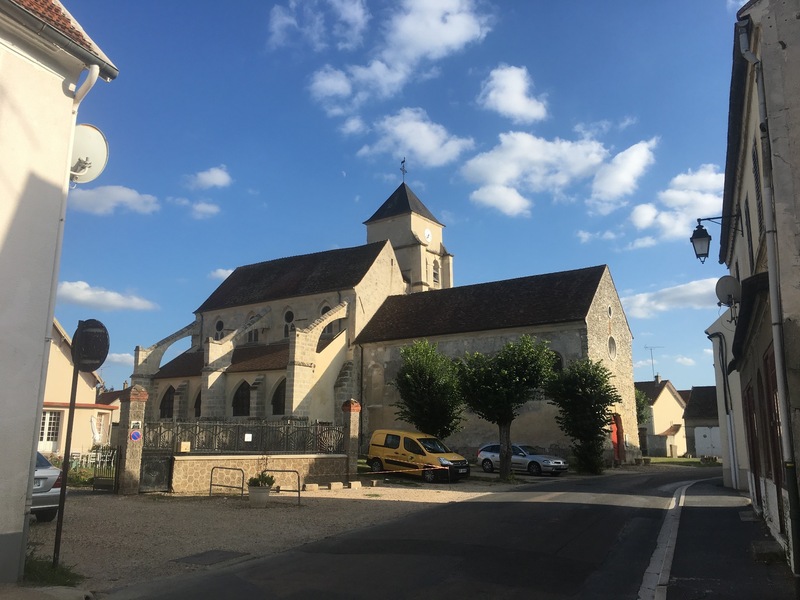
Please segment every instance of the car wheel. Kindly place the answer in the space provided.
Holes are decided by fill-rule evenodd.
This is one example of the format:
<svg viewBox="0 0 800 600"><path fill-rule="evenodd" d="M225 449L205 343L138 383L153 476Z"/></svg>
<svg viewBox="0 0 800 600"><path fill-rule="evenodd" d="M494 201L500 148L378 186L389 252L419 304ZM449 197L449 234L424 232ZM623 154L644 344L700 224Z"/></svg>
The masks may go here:
<svg viewBox="0 0 800 600"><path fill-rule="evenodd" d="M50 509L48 510L37 511L35 514L38 522L50 522L54 520L57 515L58 509Z"/></svg>
<svg viewBox="0 0 800 600"><path fill-rule="evenodd" d="M537 462L533 461L528 464L528 473L531 475L539 476L542 472L541 466Z"/></svg>
<svg viewBox="0 0 800 600"><path fill-rule="evenodd" d="M488 459L484 459L481 464L483 471L488 473L492 473L494 469L493 466L492 461Z"/></svg>
<svg viewBox="0 0 800 600"><path fill-rule="evenodd" d="M433 469L423 469L421 474L423 480L427 483L433 483L436 478L436 471Z"/></svg>
<svg viewBox="0 0 800 600"><path fill-rule="evenodd" d="M369 466L370 465L371 472L375 473L383 471L383 466L381 460L377 458L370 460Z"/></svg>

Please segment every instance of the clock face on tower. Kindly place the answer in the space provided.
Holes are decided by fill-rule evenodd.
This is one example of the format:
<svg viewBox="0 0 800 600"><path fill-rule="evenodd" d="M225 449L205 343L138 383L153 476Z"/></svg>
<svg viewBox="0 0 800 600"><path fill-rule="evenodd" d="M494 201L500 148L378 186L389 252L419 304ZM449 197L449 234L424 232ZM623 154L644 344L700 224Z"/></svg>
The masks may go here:
<svg viewBox="0 0 800 600"><path fill-rule="evenodd" d="M426 241L429 242L430 242L432 238L432 234L430 230L426 228L424 231L424 236Z"/></svg>

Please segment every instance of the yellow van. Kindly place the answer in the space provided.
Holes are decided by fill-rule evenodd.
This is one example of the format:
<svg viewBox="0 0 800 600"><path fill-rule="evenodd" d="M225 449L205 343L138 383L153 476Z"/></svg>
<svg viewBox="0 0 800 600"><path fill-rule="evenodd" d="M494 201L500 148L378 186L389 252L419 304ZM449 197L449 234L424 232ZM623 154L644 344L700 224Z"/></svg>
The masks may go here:
<svg viewBox="0 0 800 600"><path fill-rule="evenodd" d="M448 481L453 481L469 476L470 468L467 460L462 456L453 452L441 441L432 435L410 431L381 429L373 432L368 449L367 459L372 472L393 471L403 471L412 475L421 476L425 482L431 483L438 479Z"/></svg>

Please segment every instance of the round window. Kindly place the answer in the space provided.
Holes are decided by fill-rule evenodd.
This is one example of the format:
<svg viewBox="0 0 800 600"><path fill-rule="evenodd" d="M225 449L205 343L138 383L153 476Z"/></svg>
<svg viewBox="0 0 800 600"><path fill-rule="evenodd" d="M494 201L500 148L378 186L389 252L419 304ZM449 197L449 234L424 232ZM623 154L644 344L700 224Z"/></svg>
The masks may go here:
<svg viewBox="0 0 800 600"><path fill-rule="evenodd" d="M608 342L608 352L609 356L612 360L616 358L617 350L615 339L613 337L609 337Z"/></svg>
<svg viewBox="0 0 800 600"><path fill-rule="evenodd" d="M221 332L223 330L224 326L223 321L219 320L218 320L215 325L215 328L217 332Z"/></svg>
<svg viewBox="0 0 800 600"><path fill-rule="evenodd" d="M294 315L292 311L287 311L285 314L285 322L288 323L292 323L294 319Z"/></svg>

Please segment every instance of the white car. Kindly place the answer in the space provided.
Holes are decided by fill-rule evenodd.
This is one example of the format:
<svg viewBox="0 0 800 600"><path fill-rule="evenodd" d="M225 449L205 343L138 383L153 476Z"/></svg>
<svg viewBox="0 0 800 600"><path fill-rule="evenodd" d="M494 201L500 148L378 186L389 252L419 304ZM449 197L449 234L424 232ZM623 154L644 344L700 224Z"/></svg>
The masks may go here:
<svg viewBox="0 0 800 600"><path fill-rule="evenodd" d="M511 464L512 470L519 470L524 471L531 475L539 475L546 473L555 476L567 471L569 466L567 461L559 457L547 455L538 454L533 446L522 444L512 444L512 453ZM490 473L499 468L500 460L500 447L498 443L483 445L477 453L477 460L484 471Z"/></svg>
<svg viewBox="0 0 800 600"><path fill-rule="evenodd" d="M62 471L51 464L41 453L37 452L34 479L31 511L40 522L48 522L53 520L57 515L60 499L62 479Z"/></svg>

